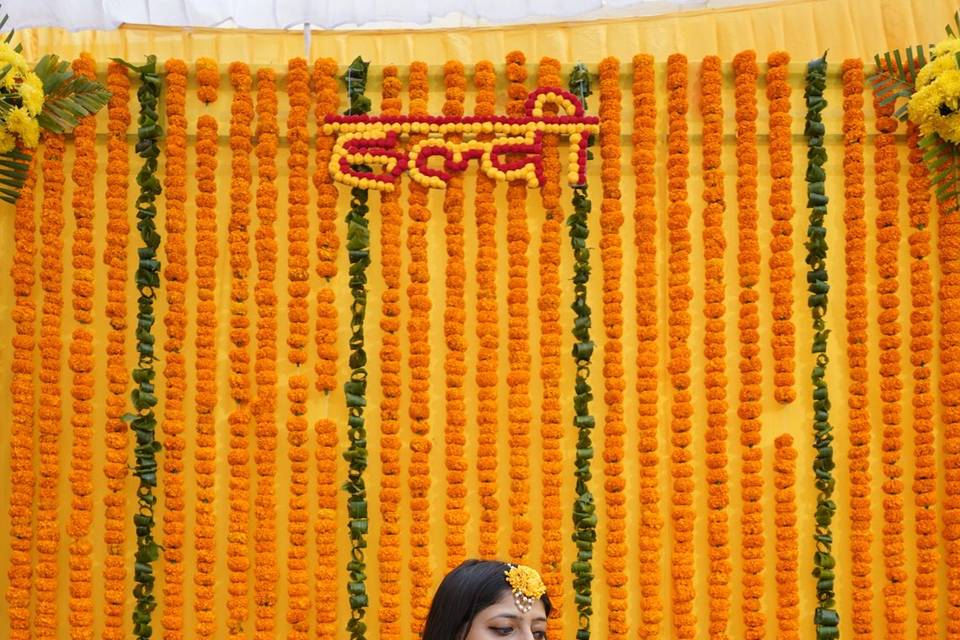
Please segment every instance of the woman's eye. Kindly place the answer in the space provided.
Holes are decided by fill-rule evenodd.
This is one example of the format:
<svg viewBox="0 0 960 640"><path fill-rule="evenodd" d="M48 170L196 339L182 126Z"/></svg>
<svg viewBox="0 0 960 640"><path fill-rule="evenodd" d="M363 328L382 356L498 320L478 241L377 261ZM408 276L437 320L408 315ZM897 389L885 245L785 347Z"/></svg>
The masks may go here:
<svg viewBox="0 0 960 640"><path fill-rule="evenodd" d="M546 640L547 636L546 631L535 631L533 634L535 639L538 640Z"/></svg>
<svg viewBox="0 0 960 640"><path fill-rule="evenodd" d="M508 636L512 633L513 629L510 627L492 627L491 630L497 635L504 637Z"/></svg>

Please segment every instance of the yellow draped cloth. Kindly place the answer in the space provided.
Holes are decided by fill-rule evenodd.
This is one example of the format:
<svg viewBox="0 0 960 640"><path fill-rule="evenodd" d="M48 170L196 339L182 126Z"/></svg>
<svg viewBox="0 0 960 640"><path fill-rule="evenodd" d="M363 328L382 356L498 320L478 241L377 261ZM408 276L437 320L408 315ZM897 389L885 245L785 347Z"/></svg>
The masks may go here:
<svg viewBox="0 0 960 640"><path fill-rule="evenodd" d="M330 31L313 33L308 58L333 57L342 69L358 54L371 62L369 94L378 113L383 65L399 65L406 87L407 65L417 59L430 63L429 112L438 114L443 100L442 62L460 59L466 66L469 81L473 63L488 58L497 66L500 114L505 100L505 54L521 49L527 56L532 88L536 65L542 56L556 57L565 67L584 60L594 73L598 62L607 55L621 58L621 88L624 102L621 193L625 219L622 291L624 296L625 419L627 427L623 476L627 495L628 622L633 629L642 624L638 605L636 347L633 264L638 256L633 241L634 180L630 160L632 56L649 52L657 59L657 270L660 363L667 362L666 103L665 58L676 51L690 58L691 276L695 294L691 304L696 519L695 610L699 637L706 636L708 619L708 545L705 437L707 405L704 390L704 269L701 209L703 192L697 76L699 62L706 55L719 55L725 64L723 169L726 176L726 300L730 504L730 548L734 569L729 637L744 637L740 612L741 477L736 406L738 389L736 168L731 61L740 50L756 49L762 72L758 90L760 245L764 254L759 290L763 376L763 448L767 569L764 602L768 637L773 637L778 619L774 568L773 441L785 432L793 435L799 451L797 492L801 637L812 637L811 617L814 606L812 516L816 499L811 469L813 450L810 370L814 362L808 351L812 335L807 311L803 240L805 220L803 62L829 49L830 72L826 95L827 191L831 201L826 234L831 250L828 266L834 284L828 323L835 333L830 338L830 376L838 463L836 499L840 506L834 526L838 559L837 595L842 615L841 633L850 632L846 325L844 317L843 201L840 62L850 56L870 61L874 53L893 47L939 40L956 4L949 0L791 0L763 5L628 20L454 30L391 31ZM193 61L206 55L225 65L236 60L279 70L281 143L277 159L280 216L276 227L281 246L276 286L282 311L286 306L286 203L289 147L285 144L286 101L284 74L288 59L305 55L303 33L130 27L111 32L69 32L55 29L30 29L18 33L29 59L54 51L67 59L89 51L102 67L111 56L137 62L150 53L162 60L181 57L192 69L188 96L188 264L191 272L188 294L195 294L192 253L195 182L192 175L196 151L192 148L198 115L213 114L220 121L218 222L220 235L218 278L220 407L217 413L218 457L216 521L220 527L214 604L220 625L217 637L226 637L229 411L229 252L226 231L230 212L228 193L231 177L227 134L232 90L224 80L216 103L204 107L196 98ZM766 54L783 49L792 55L790 83L793 89L795 324L797 328L797 399L791 405L777 405L773 397L769 268L771 215L767 205L771 178L767 146L767 106L762 80ZM445 247L442 197L434 191L428 228L429 290L432 304L430 439L432 545L430 550L431 582L435 586L446 569L443 516L445 498L443 337ZM379 352L383 338L378 324L384 283L379 268L379 204L375 204L371 215L372 265L367 313L367 353L371 357L368 414L370 465L366 475L372 527L367 553L371 606L367 614L369 638L378 638ZM570 511L574 502L573 360L570 357L572 255L564 239L562 275L564 473L562 493L565 586L562 606L567 638L576 624L569 566L574 556ZM528 193L528 224L531 235L529 276L531 371L530 519L534 527L528 564L538 566L542 537L539 527L542 448L538 440L540 395L536 274L543 211L535 190ZM472 276L477 252L471 180L466 180L468 555L477 555L479 518L476 460L476 279ZM504 186L498 186L499 224L497 284L500 294L499 416L498 496L501 506L499 555L508 557L510 531L506 372L508 369L506 310L507 261ZM289 472L283 426L288 409L286 382L293 369L285 356L288 329L284 313L279 314L278 565L277 637L285 636L288 598L285 595ZM100 634L103 596L104 361L96 361L93 544L94 629ZM9 206L0 207L0 412L7 415L11 406L11 310L14 302L9 277L13 254L13 213ZM665 522L661 537L662 598L666 618L661 626L661 638L670 636L670 560L669 377L664 367L660 380L660 510ZM70 408L65 404L60 459L59 638L68 638L68 537L65 529L70 510ZM596 431L593 491L599 505L599 539L594 560L594 638L606 638L608 593L603 566L608 548L605 543L602 427ZM871 384L869 402L876 424L871 459L874 472L874 630L883 629L879 383ZM400 507L403 595L410 581L409 558L410 499L405 495L411 433L405 407L409 401L408 343L401 329L403 408ZM595 261L589 301L595 312L593 336L599 342L592 379L597 398L592 405L599 426L605 414L600 354L604 345L598 217L592 216L590 243ZM192 572L195 553L191 545L193 491L191 412L187 415L186 637L193 637ZM95 245L99 257L105 249L105 112L98 116ZM340 376L347 375L349 295L346 254L339 256L339 275L333 281L339 313ZM345 569L349 551L344 493L338 514L341 545L336 602L313 602L314 607L337 607L343 639L348 615ZM903 459L905 478L913 478L908 350L903 348ZM342 390L325 397L311 390L307 419L330 417L345 426L346 412ZM109 327L104 315L106 269L98 257L95 271L95 353L101 353ZM873 147L868 143L866 156L868 256L875 255L875 216L877 203L873 188ZM913 531L915 509L908 481L903 500L908 575L916 567L917 553ZM10 438L0 437L0 506L5 514L11 499ZM74 325L69 313L70 259L65 259L64 290L68 298L63 315L64 365L60 388L68 398L70 372L66 364L66 348ZM901 322L905 334L909 330L908 243L901 242ZM0 592L9 584L10 527L0 527ZM187 405L191 406L195 326L187 327ZM63 236L67 257L74 227L69 206L73 185L68 177L64 199L67 225ZM876 377L879 332L871 320L869 354L872 383ZM591 164L589 177L596 212L600 200L599 158ZM870 313L877 313L876 283L879 281L874 265L868 266ZM899 214L902 228L907 229L906 170L902 171ZM316 470L311 463L308 499L311 520L316 517ZM404 596L400 605L404 631L409 630L411 607ZM867 129L872 138L875 129L868 93L866 94ZM8 628L7 608L0 606L0 637ZM64 172L69 176L73 161L73 144L68 144ZM898 135L900 162L907 163L902 129ZM160 637L163 600L155 617L155 637ZM347 190L341 189L338 211L347 213ZM941 578L940 613L946 609L946 582ZM134 479L129 480L128 514L134 506ZM195 322L196 299L188 297L189 317ZM338 465L338 482L346 478L345 462ZM127 539L132 574L132 525ZM474 92L467 92L467 112L472 112ZM410 311L402 294L403 326ZM311 213L311 247L318 223ZM310 567L316 562L311 528ZM159 344L163 340L163 322L156 324ZM312 435L308 444L311 459L317 445ZM564 212L569 213L568 189L564 193ZM251 623L244 628L245 637L253 637ZM401 257L404 265L410 261L406 248ZM598 97L589 98L594 114ZM340 447L346 442L345 430L339 436ZM403 287L410 281L404 266ZM138 160L131 161L131 173L138 168ZM162 523L163 505L158 508L158 521ZM316 358L311 345L309 366ZM916 621L909 605L908 621ZM134 237L128 247L133 259Z"/></svg>

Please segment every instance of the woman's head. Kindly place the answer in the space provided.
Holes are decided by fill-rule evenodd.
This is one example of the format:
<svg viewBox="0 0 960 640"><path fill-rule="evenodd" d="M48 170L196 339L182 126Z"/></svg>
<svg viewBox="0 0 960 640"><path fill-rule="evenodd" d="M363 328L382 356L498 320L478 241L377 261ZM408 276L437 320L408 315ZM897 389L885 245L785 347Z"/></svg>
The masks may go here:
<svg viewBox="0 0 960 640"><path fill-rule="evenodd" d="M437 589L423 631L422 640L544 640L546 636L546 619L551 609L551 604L543 589L539 575L531 569L494 561L468 560L448 574Z"/></svg>

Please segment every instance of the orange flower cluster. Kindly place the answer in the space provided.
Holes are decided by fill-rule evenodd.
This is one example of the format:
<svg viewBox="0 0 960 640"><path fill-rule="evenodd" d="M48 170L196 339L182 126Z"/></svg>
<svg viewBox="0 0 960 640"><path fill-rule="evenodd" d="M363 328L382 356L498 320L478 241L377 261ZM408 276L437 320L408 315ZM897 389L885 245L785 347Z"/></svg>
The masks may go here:
<svg viewBox="0 0 960 640"><path fill-rule="evenodd" d="M60 387L62 341L61 334L63 299L63 241L61 236L64 226L63 201L64 175L63 170L64 140L62 136L47 134L44 138L42 206L40 230L41 238L41 286L44 291L41 318L40 347L39 446L37 513L37 544L35 626L35 638L53 638L57 636L57 617L58 551L60 536L57 513L59 506L59 446L62 410L62 391Z"/></svg>
<svg viewBox="0 0 960 640"><path fill-rule="evenodd" d="M216 267L218 254L217 219L216 215L217 195L216 173L217 167L218 125L215 117L205 113L198 118L196 140L196 238L195 253L197 286L196 375L197 375L195 476L197 484L195 507L196 519L194 542L196 549L195 595L196 631L198 637L214 637L216 633L216 615L213 608L216 558L215 545L216 525L215 518L216 426L215 415L217 403L217 339ZM198 95L204 103L215 101L220 74L214 75L209 69L216 69L216 62L202 57L197 63Z"/></svg>
<svg viewBox="0 0 960 640"><path fill-rule="evenodd" d="M528 553L532 525L527 515L529 503L529 433L532 416L529 387L530 379L529 315L527 274L529 266L527 255L530 242L526 210L527 186L523 179L509 182L507 190L507 242L509 271L507 300L508 304L508 327L509 371L507 375L508 392L510 483L509 501L512 525L511 542L508 555L513 562L525 562ZM507 116L522 117L526 114L525 104L528 93L525 83L527 76L524 53L514 50L506 55L506 72L508 81Z"/></svg>
<svg viewBox="0 0 960 640"><path fill-rule="evenodd" d="M911 232L909 239L911 255L914 259L911 263L911 338L910 345L913 376L914 482L916 521L915 525L917 556L915 587L918 638L934 638L937 632L938 572L939 559L936 502L937 494L937 463L935 452L933 397L930 380L931 374L929 367L933 360L933 302L932 275L929 263L931 249L929 228L930 198L928 171L919 145L920 133L916 126L908 124L910 175L908 183L908 197Z"/></svg>
<svg viewBox="0 0 960 640"><path fill-rule="evenodd" d="M641 623L638 627L638 635L643 639L659 638L663 615L660 594L660 534L663 524L659 508L659 483L657 475L660 461L658 454L658 339L656 247L658 213L655 205L656 187L655 167L656 153L656 108L654 60L650 55L634 56L633 95L634 115L632 139L633 147L632 162L636 183L634 212L637 259L635 271L637 327L637 402L638 406L640 515L639 558Z"/></svg>
<svg viewBox="0 0 960 640"><path fill-rule="evenodd" d="M318 637L334 637L337 631L337 607L326 604L336 601L340 586L337 579L339 568L337 548L337 514L339 499L339 489L337 481L337 423L327 418L322 418L315 424L318 446L316 453L318 513L315 527L318 547L318 561L315 578L317 598L316 614ZM322 134L320 125L328 114L335 114L339 103L337 88L337 65L331 58L323 58L315 62L312 79L313 88L316 95L315 115L318 127L315 170L313 180L318 195L317 212L319 223L317 242L317 274L328 281L337 274L337 260L340 244L336 229L338 192L327 169L334 141L332 136ZM316 343L318 359L315 369L317 376L315 386L318 391L328 394L336 387L337 337L337 314L333 289L323 285L317 295Z"/></svg>
<svg viewBox="0 0 960 640"><path fill-rule="evenodd" d="M960 342L960 217L947 213L957 205L951 199L939 202L938 246L939 266L941 275L939 291L940 313L940 363L941 367L940 398L942 408L945 493L943 512L943 533L948 591L947 595L946 632L948 637L957 637L960 633L960 353L957 346Z"/></svg>
<svg viewBox="0 0 960 640"><path fill-rule="evenodd" d="M743 506L740 520L742 541L741 556L743 570L742 583L745 640L760 640L764 637L765 617L761 609L764 587L763 581L764 559L762 450L761 446L762 378L758 329L760 324L758 307L761 258L758 234L758 214L757 85L759 73L755 51L745 51L736 55L733 62L736 106L737 203L738 211L738 278L740 307L738 325L740 347L739 351L740 391L737 413L740 423L740 442L742 449L741 493Z"/></svg>
<svg viewBox="0 0 960 640"><path fill-rule="evenodd" d="M706 452L708 492L708 539L710 547L710 565L709 588L710 615L709 634L715 638L726 637L730 611L730 582L732 571L730 556L728 518L729 495L727 472L727 391L724 304L725 285L723 276L726 245L723 228L724 200L722 159L723 117L721 98L723 78L719 56L707 56L703 61L700 72L703 158L702 166L704 185L703 235L705 268L704 311L706 326L704 339L705 383L707 410Z"/></svg>
<svg viewBox="0 0 960 640"><path fill-rule="evenodd" d="M401 272L401 230L403 214L400 204L400 184L392 191L381 191L381 234L380 238L381 266L385 289L382 295L382 315L379 325L383 333L383 345L380 352L382 400L380 404L381 436L380 462L382 475L379 494L381 520L378 555L380 598L378 617L380 624L380 635L383 640L399 640L401 636L400 619L401 585L400 581L401 563L399 515L400 489L400 400L402 389L400 374L401 358L399 331ZM401 85L395 65L383 68L382 115L395 116L401 114Z"/></svg>
<svg viewBox="0 0 960 640"><path fill-rule="evenodd" d="M104 467L108 492L104 499L106 516L104 541L107 549L104 571L105 585L105 615L103 640L120 640L127 637L126 629L127 619L124 613L126 598L126 533L128 525L125 506L127 497L125 482L128 472L128 425L121 417L126 413L129 372L126 362L126 350L128 263L127 252L130 230L128 219L129 147L126 134L132 118L129 109L130 84L127 66L112 61L108 66L107 86L111 96L108 106L107 178L107 234L103 259L107 267L107 303L105 313L110 325L107 347L106 460ZM164 456L165 460L172 454L168 449Z"/></svg>
<svg viewBox="0 0 960 640"><path fill-rule="evenodd" d="M72 201L75 224L72 249L73 283L72 287L74 320L81 325L74 329L70 347L69 366L74 375L72 383L73 413L71 420L73 436L70 481L73 497L67 531L72 541L70 545L70 577L69 622L73 633L79 636L93 636L92 566L90 555L92 548L89 538L93 506L92 461L93 411L92 400L94 388L93 367L93 333L83 325L89 325L93 319L94 268L93 221L95 208L94 199L94 179L96 172L95 117L89 116L82 119L74 130L75 157L72 178L75 185ZM91 79L95 78L95 62L88 54L82 54L72 65L76 75Z"/></svg>
<svg viewBox="0 0 960 640"><path fill-rule="evenodd" d="M773 301L773 342L775 399L781 403L791 403L795 398L794 382L795 328L792 319L793 296L792 289L794 276L792 226L794 211L792 200L792 153L790 101L791 89L788 80L790 56L784 52L774 52L768 57L767 86L766 92L769 103L769 147L772 183L769 202L774 222L771 231L770 284Z"/></svg>
<svg viewBox="0 0 960 640"><path fill-rule="evenodd" d="M185 418L184 399L186 388L186 364L183 350L187 320L186 312L187 250L185 235L187 226L185 208L187 197L186 184L187 124L185 109L188 69L182 60L171 59L166 62L166 153L164 189L166 207L164 248L166 256L165 287L167 310L164 320L166 331L164 366L166 389L162 426L164 434L164 518L162 543L164 550L163 623L165 640L183 640L184 532L185 528L183 462Z"/></svg>
<svg viewBox="0 0 960 640"><path fill-rule="evenodd" d="M625 422L624 417L623 394L625 387L621 337L623 333L622 294L620 283L623 270L623 254L620 236L624 220L620 199L620 145L621 94L619 85L620 61L609 56L600 62L600 147L602 162L601 238L600 243L603 274L603 321L605 332L603 377L607 411L604 420L604 489L607 519L605 572L608 589L608 639L624 639L628 633L626 614L627 605L625 480L623 474Z"/></svg>
<svg viewBox="0 0 960 640"><path fill-rule="evenodd" d="M543 455L542 476L542 536L541 573L552 603L563 604L563 544L562 529L563 511L560 500L563 470L562 439L563 434L560 398L561 363L561 338L560 309L561 305L560 268L561 237L564 218L560 203L561 187L560 138L558 134L545 134L543 141L543 159L544 181L541 191L543 207L546 213L542 227L539 256L540 290L538 301L540 328L540 376L542 383L541 438ZM560 62L552 58L542 58L539 67L538 87L561 87ZM563 637L563 622L560 607L556 606L548 622L547 637Z"/></svg>
<svg viewBox="0 0 960 640"><path fill-rule="evenodd" d="M778 639L791 640L799 640L798 545L795 481L797 452L793 446L793 437L786 433L775 439L774 471L775 498L776 551L777 559L776 563Z"/></svg>
<svg viewBox="0 0 960 640"><path fill-rule="evenodd" d="M34 573L32 557L34 488L35 476L33 464L34 390L33 386L36 308L32 298L35 280L33 261L36 252L35 195L36 175L35 162L31 162L26 181L16 206L14 220L14 252L11 272L14 298L12 317L14 325L14 336L12 341L11 414L10 453L11 461L9 522L11 540L10 565L8 572L9 585L5 595L10 619L9 632L11 640L30 640L32 636L30 604Z"/></svg>
<svg viewBox="0 0 960 640"><path fill-rule="evenodd" d="M250 338L247 302L249 295L249 273L252 267L249 252L250 205L252 176L250 163L252 124L254 115L251 91L252 78L249 67L245 63L235 62L229 66L230 81L234 91L231 108L230 143L232 158L232 175L230 192L231 212L228 230L231 274L230 337L232 345L229 353L230 369L230 394L236 405L227 418L230 430L229 479L230 521L228 531L227 560L230 582L228 589L229 632L231 638L245 637L244 628L249 617L248 602L249 580L248 529L250 493L249 460L249 439L251 387L249 346Z"/></svg>
<svg viewBox="0 0 960 640"><path fill-rule="evenodd" d="M867 234L864 201L864 144L866 137L863 109L864 72L861 59L844 60L842 71L844 101L843 105L845 225L847 352L849 378L848 417L850 444L849 454L851 541L851 566L853 593L852 628L854 637L867 639L873 636L872 610L871 547L872 543L870 453L871 427L868 406L867 330L866 247Z"/></svg>
<svg viewBox="0 0 960 640"><path fill-rule="evenodd" d="M693 533L695 514L693 506L692 413L690 385L691 351L688 344L691 328L689 306L693 293L690 283L690 264L691 240L688 228L691 212L687 199L687 181L689 177L689 146L686 116L688 108L687 81L688 62L683 54L671 54L667 63L668 115L668 182L669 284L668 291L670 311L668 317L670 348L668 367L672 388L671 417L672 446L671 463L674 534L671 560L673 621L676 637L681 639L694 638L696 634L696 619L693 610L694 544Z"/></svg>
<svg viewBox="0 0 960 640"><path fill-rule="evenodd" d="M407 242L411 263L407 270L411 280L407 291L410 308L410 317L408 322L410 381L411 455L408 487L411 499L411 558L409 562L413 582L410 597L412 606L411 627L414 634L421 632L429 609L432 578L430 562L430 513L429 490L431 483L429 465L431 442L429 438L430 318L431 303L429 295L429 265L427 247L427 224L430 218L427 187L411 182L409 198L410 225L408 229ZM412 115L426 115L429 89L427 64L421 62L411 63L408 89L410 101L409 110ZM411 136L411 145L418 141L417 137Z"/></svg>
<svg viewBox="0 0 960 640"><path fill-rule="evenodd" d="M446 525L447 567L452 570L466 558L465 528L469 517L466 508L466 478L468 466L464 452L467 424L465 409L464 379L466 374L465 351L465 292L466 270L464 250L464 194L462 173L454 172L444 194L445 228L447 253L446 282L446 306L444 312L444 334L447 345L444 367L446 375L446 396L445 461L447 472L447 494L445 519ZM444 68L446 96L442 114L449 117L463 117L466 83L463 64L457 61L448 61ZM458 143L463 136L451 134L450 139Z"/></svg>
<svg viewBox="0 0 960 640"><path fill-rule="evenodd" d="M256 260L258 269L254 292L257 310L256 351L254 367L257 395L253 407L256 435L255 463L257 475L255 502L254 566L255 640L273 640L275 633L278 585L275 477L276 470L277 427L276 423L277 379L277 295L274 287L278 249L274 227L277 216L276 160L279 134L277 118L278 102L274 70L262 68L257 71L257 141L256 150L258 173L256 207L259 224L255 233Z"/></svg>
<svg viewBox="0 0 960 640"><path fill-rule="evenodd" d="M902 446L901 405L902 388L900 359L901 331L899 320L899 274L898 255L901 236L898 217L899 181L900 166L895 137L898 121L893 116L894 104L881 105L879 98L874 96L874 108L878 133L875 139L875 184L879 207L876 219L877 231L877 259L880 281L877 288L881 310L878 319L881 334L880 345L880 366L883 431L882 437L884 488L883 512L884 516L883 541L886 584L884 591L884 604L888 638L904 638L906 631L906 587L908 576L905 570L905 552L903 534L903 472L900 460Z"/></svg>
<svg viewBox="0 0 960 640"><path fill-rule="evenodd" d="M475 203L478 247L476 260L477 302L477 337L479 341L476 376L478 404L477 418L478 426L478 444L477 461L481 507L479 556L489 559L498 557L498 516L497 481L498 403L497 399L498 343L499 336L496 276L497 270L497 244L496 235L497 211L494 196L495 181L479 171L477 175ZM476 64L474 71L474 83L476 90L475 114L479 116L491 116L495 114L496 90L496 77L491 61L482 61Z"/></svg>
<svg viewBox="0 0 960 640"><path fill-rule="evenodd" d="M310 104L309 71L304 58L293 58L288 63L287 89L290 107L287 123L287 135L290 145L288 211L288 316L290 327L288 359L297 369L289 378L287 395L290 405L290 414L286 420L291 476L288 522L289 545L288 554L288 605L287 621L291 625L289 635L293 640L305 640L309 634L310 591L308 574L307 547L308 516L307 505L308 468L306 404L309 382L302 365L307 363L309 274L308 215L309 191L308 165L309 161L309 134L306 123Z"/></svg>

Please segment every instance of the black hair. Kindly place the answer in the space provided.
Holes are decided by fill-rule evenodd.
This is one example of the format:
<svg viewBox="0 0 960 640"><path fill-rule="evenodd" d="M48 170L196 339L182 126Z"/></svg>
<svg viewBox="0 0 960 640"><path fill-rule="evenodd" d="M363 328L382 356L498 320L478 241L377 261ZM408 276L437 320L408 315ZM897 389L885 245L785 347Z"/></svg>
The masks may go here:
<svg viewBox="0 0 960 640"><path fill-rule="evenodd" d="M435 593L421 636L421 640L462 640L468 634L474 618L479 612L496 603L510 588L506 580L505 573L511 568L509 564L497 561L467 560L446 575ZM549 598L545 594L541 599L548 617L552 608Z"/></svg>

